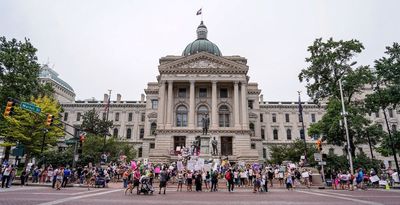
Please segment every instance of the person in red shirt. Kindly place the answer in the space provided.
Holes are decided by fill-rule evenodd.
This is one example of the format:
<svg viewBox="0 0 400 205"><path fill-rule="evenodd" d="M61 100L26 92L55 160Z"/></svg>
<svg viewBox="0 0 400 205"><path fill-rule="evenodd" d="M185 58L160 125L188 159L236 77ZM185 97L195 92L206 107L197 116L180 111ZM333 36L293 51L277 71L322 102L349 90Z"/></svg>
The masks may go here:
<svg viewBox="0 0 400 205"><path fill-rule="evenodd" d="M139 194L139 184L141 183L139 183L141 176L140 172L138 168L136 168L134 173L133 180L133 186L132 191L136 186L137 188L137 194Z"/></svg>

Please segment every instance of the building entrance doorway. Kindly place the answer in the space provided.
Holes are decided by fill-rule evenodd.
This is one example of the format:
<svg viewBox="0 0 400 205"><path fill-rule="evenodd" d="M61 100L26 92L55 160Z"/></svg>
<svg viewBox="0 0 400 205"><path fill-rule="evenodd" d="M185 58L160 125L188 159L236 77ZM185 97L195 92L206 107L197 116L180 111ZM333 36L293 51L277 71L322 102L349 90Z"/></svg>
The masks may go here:
<svg viewBox="0 0 400 205"><path fill-rule="evenodd" d="M227 155L233 155L233 152L232 149L233 151L232 147L233 149L232 142L232 137L221 137L221 154L222 156Z"/></svg>

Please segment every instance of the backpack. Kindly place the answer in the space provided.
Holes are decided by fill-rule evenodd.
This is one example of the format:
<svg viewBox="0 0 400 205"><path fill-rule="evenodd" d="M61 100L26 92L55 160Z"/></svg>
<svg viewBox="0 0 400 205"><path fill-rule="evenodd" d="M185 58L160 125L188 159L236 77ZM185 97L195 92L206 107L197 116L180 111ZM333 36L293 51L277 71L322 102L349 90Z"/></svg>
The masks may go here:
<svg viewBox="0 0 400 205"><path fill-rule="evenodd" d="M230 172L226 172L225 175L225 179L229 181L230 179L231 181L231 177Z"/></svg>

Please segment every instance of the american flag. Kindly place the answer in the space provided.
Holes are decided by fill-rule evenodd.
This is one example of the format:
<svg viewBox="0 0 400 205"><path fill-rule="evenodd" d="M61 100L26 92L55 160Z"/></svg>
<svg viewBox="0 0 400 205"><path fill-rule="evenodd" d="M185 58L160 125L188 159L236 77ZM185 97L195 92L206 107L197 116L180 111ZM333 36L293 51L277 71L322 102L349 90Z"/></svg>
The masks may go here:
<svg viewBox="0 0 400 205"><path fill-rule="evenodd" d="M108 112L110 104L110 99L111 95L110 97L109 95L107 103L105 105L105 112Z"/></svg>
<svg viewBox="0 0 400 205"><path fill-rule="evenodd" d="M197 15L201 15L202 13L202 8L198 10L196 14Z"/></svg>

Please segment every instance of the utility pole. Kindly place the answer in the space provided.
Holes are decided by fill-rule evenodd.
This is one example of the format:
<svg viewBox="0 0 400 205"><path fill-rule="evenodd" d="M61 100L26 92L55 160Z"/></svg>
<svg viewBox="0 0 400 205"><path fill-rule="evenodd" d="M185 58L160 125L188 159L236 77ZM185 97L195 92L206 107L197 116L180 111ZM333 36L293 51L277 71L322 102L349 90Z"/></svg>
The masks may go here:
<svg viewBox="0 0 400 205"><path fill-rule="evenodd" d="M48 131L45 127L43 130L43 134L41 148L41 160L44 165L45 165L44 161L44 157L43 153L44 149L44 146L46 135L48 132Z"/></svg>
<svg viewBox="0 0 400 205"><path fill-rule="evenodd" d="M298 92L299 100L299 114L302 125L302 127L301 136L299 137L303 138L304 144L304 159L305 157L304 165L308 164L307 153L307 147L305 133L305 129L303 115L303 111L301 103L301 99L300 95L301 91L296 91Z"/></svg>
<svg viewBox="0 0 400 205"><path fill-rule="evenodd" d="M349 134L347 122L347 114L345 109L343 93L342 86L342 82L340 77L339 79L339 85L341 98L342 108L342 114L344 121L344 125L346 134L347 144L347 149L349 158L350 170L352 175L354 175L354 171L353 166L352 157L350 145Z"/></svg>

